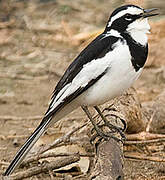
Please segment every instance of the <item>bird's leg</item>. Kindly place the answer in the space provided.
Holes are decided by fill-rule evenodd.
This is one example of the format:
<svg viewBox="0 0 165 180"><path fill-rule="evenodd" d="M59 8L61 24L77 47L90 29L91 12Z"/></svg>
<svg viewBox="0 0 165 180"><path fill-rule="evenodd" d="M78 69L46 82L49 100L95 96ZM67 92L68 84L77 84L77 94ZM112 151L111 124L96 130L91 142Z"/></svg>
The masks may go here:
<svg viewBox="0 0 165 180"><path fill-rule="evenodd" d="M104 122L105 123L105 127L106 126L110 129L115 131L112 131L112 133L117 132L121 135L123 141L124 139L125 141L125 136L123 132L125 130L126 126L126 124L124 120L120 118L120 119L122 122L124 126L124 128L118 127L110 123L107 119L103 114L100 109L96 106L94 106L95 109L98 113Z"/></svg>
<svg viewBox="0 0 165 180"><path fill-rule="evenodd" d="M84 111L91 122L98 135L103 138L106 139L108 138L108 136L102 132L102 131L95 122L87 107L88 106L81 106L83 110Z"/></svg>
<svg viewBox="0 0 165 180"><path fill-rule="evenodd" d="M116 137L110 135L103 132L95 122L87 107L88 106L81 106L83 110L84 111L91 122L98 135L102 138L106 140L110 139L108 138L113 138L117 141L119 141L121 140ZM96 139L94 138L96 137L92 138L92 139Z"/></svg>

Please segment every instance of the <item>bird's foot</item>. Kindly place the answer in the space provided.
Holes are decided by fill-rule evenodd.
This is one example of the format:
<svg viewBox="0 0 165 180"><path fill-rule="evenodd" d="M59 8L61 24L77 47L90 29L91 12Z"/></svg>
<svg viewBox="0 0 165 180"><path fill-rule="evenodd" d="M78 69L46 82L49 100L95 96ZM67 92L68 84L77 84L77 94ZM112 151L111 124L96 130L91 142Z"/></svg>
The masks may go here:
<svg viewBox="0 0 165 180"><path fill-rule="evenodd" d="M123 142L124 140L125 142L126 138L124 132L125 128L123 128L116 126L112 124L106 119L104 121L104 126L109 128L110 129L109 133L119 133Z"/></svg>
<svg viewBox="0 0 165 180"><path fill-rule="evenodd" d="M104 122L105 123L101 126L107 127L109 129L107 133L106 132L106 137L109 136L107 137L112 138L118 141L124 142L126 138L124 134L124 132L126 128L126 123L124 119L123 117L122 119L122 117L118 115L116 111L111 112L105 116L103 114L100 109L96 106L94 106L94 107ZM120 120L122 122L123 126L123 128L116 126L110 123L107 119L108 116L112 117L116 117L115 118ZM117 138L117 137L113 135L111 135L115 133L119 133L121 137L122 138ZM103 133L105 134L104 131Z"/></svg>
<svg viewBox="0 0 165 180"><path fill-rule="evenodd" d="M108 141L111 138L118 142L120 142L124 143L124 142L126 138L123 132L120 127L117 127L109 123L108 124L104 124L99 126L97 125L92 128L96 131L96 134L92 136L91 141L92 142L99 136L100 138L106 140L104 141ZM106 128L107 126L109 130L106 131L106 132L101 129L104 127ZM122 138L119 138L115 135L113 134L118 133L119 133L121 137Z"/></svg>
<svg viewBox="0 0 165 180"><path fill-rule="evenodd" d="M111 124L113 126L118 128L116 129L120 129L120 131L124 132L126 130L127 126L125 119L123 118L121 114L115 111L111 111L111 112L105 115L105 119L104 120L105 124L110 124L108 120L107 121L107 117L113 118L111 117L113 117L119 120L120 120L121 124L122 122L123 128L115 126Z"/></svg>
<svg viewBox="0 0 165 180"><path fill-rule="evenodd" d="M97 125L95 121L89 111L87 107L86 106L82 106L82 108L87 115L91 122L93 126L93 128L96 132L96 134L92 137L91 141L94 141L99 135L100 139L103 139L107 141L108 140L111 138L112 138L118 142L122 142L123 143L125 139L125 136L123 132L124 132L125 128L123 128L123 129L114 125L110 123L109 122L97 106L94 107L101 117L104 122L105 123L101 125ZM122 138L119 138L114 135L115 133L119 133L121 137ZM107 130L104 133L103 128ZM108 127L108 131L107 129Z"/></svg>

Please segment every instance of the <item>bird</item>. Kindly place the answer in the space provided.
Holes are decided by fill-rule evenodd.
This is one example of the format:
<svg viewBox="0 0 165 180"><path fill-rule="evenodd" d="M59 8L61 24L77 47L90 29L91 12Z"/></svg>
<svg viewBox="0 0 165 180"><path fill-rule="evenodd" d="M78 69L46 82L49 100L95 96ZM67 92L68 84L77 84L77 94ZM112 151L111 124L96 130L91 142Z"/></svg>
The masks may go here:
<svg viewBox="0 0 165 180"><path fill-rule="evenodd" d="M147 33L150 33L150 26L148 22L148 18L159 14L154 12L157 8L147 9L131 4L121 6L114 10L110 16L103 32L99 35L85 48L79 54L68 67L54 89L48 108L42 120L39 125L16 154L3 175L8 176L12 174L13 172L20 164L36 142L47 129L54 124L80 106L85 111L98 133L100 132L94 122L90 117L87 107L91 106L95 108L97 112L101 115L98 106L120 95L129 88L140 75L147 59L148 53L148 42Z"/></svg>

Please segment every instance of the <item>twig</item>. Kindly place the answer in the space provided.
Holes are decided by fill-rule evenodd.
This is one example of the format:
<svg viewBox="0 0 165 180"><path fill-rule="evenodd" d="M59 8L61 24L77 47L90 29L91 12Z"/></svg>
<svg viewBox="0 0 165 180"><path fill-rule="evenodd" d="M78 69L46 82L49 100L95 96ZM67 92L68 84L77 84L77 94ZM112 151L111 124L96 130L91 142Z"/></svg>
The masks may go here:
<svg viewBox="0 0 165 180"><path fill-rule="evenodd" d="M8 162L0 161L0 165L3 165L8 166L10 164Z"/></svg>
<svg viewBox="0 0 165 180"><path fill-rule="evenodd" d="M10 176L10 180L22 180L24 178L28 178L41 173L45 173L50 171L51 170L57 169L65 166L76 162L80 160L80 156L78 154L74 154L74 155L66 157L62 157L53 162L50 162L39 167L33 167L25 171L14 174Z"/></svg>
<svg viewBox="0 0 165 180"><path fill-rule="evenodd" d="M38 148L38 149L35 150L35 154L33 151L33 153L29 153L27 157L27 161L29 158L29 157L35 160L37 157L38 156L39 156L45 152L58 146L59 144L69 142L70 140L71 135L75 134L74 133L82 128L88 124L89 123L86 123L82 125L75 128L67 133L63 136L57 139L51 144L45 145L43 148L43 146Z"/></svg>
<svg viewBox="0 0 165 180"><path fill-rule="evenodd" d="M0 29L2 29L6 28L11 27L15 24L15 20L14 19L6 22L0 22Z"/></svg>
<svg viewBox="0 0 165 180"><path fill-rule="evenodd" d="M63 29L67 35L70 40L72 40L73 34L73 33L67 22L63 21L61 22Z"/></svg>
<svg viewBox="0 0 165 180"><path fill-rule="evenodd" d="M52 157L62 157L66 156L64 157L68 156L72 156L76 154L74 153L60 153L48 152L44 153L46 154L42 154L30 157L24 161L22 162L21 166L24 166L28 164L29 163L33 163L31 162L38 161L40 159ZM80 154L78 153L80 157L94 157L94 154Z"/></svg>
<svg viewBox="0 0 165 180"><path fill-rule="evenodd" d="M165 135L163 134L157 134L146 132L142 131L144 132L142 132L135 134L130 134L126 136L126 139L130 141L133 140L131 141L135 140L138 141L139 139L139 141L143 140L141 141L150 140L161 138L165 138Z"/></svg>
<svg viewBox="0 0 165 180"><path fill-rule="evenodd" d="M165 138L160 138L156 139L149 140L139 141L126 141L125 140L124 145L130 145L143 144L157 143L160 142L165 142Z"/></svg>
<svg viewBox="0 0 165 180"><path fill-rule="evenodd" d="M146 156L136 155L124 154L124 157L127 158L131 159L144 160L152 161L157 162L165 162L165 158L162 158L154 156Z"/></svg>
<svg viewBox="0 0 165 180"><path fill-rule="evenodd" d="M27 135L12 135L8 136L0 135L0 139L4 140L9 139L14 139L17 138L15 139L22 138L27 138L29 136Z"/></svg>
<svg viewBox="0 0 165 180"><path fill-rule="evenodd" d="M82 125L75 128L71 131L70 131L63 136L57 139L51 144L45 146L44 148L42 147L43 148L39 150L39 154L41 154L53 148L59 144L63 142L68 142L71 136L72 135L77 131L79 130L88 124L89 123L86 123Z"/></svg>
<svg viewBox="0 0 165 180"><path fill-rule="evenodd" d="M152 114L152 115L148 123L146 128L146 132L149 132L151 124L153 120L153 116L154 117L156 113L156 109Z"/></svg>
<svg viewBox="0 0 165 180"><path fill-rule="evenodd" d="M12 175L10 179L13 180L21 179L33 176L39 174L39 173L48 172L53 169L56 169L72 163L75 162L79 161L80 157L80 156L87 157L94 157L94 155L92 154L82 154L64 153L59 153L59 154L51 152L49 153L41 154L53 148L61 143L66 142L68 142L71 136L72 135L79 130L88 124L89 123L86 123L82 125L75 128L74 129L63 136L55 141L55 142L49 145L45 146L45 149L41 148L33 155L22 163L22 165L27 165L25 164L30 163L38 160L44 158L53 157L57 157L64 156L66 157L63 157L54 162L50 162L48 166L47 164L43 167L34 167L29 169L25 171L20 173L21 172Z"/></svg>

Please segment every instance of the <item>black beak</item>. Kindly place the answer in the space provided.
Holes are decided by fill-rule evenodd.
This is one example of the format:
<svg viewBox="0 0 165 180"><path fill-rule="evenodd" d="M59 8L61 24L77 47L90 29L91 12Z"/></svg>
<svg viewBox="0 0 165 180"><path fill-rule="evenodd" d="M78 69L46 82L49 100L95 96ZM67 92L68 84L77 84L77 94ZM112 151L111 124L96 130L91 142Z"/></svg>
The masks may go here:
<svg viewBox="0 0 165 180"><path fill-rule="evenodd" d="M144 13L142 15L143 19L144 18L155 16L159 14L160 13L151 13L154 11L159 10L157 8L153 8L151 9L144 9Z"/></svg>

